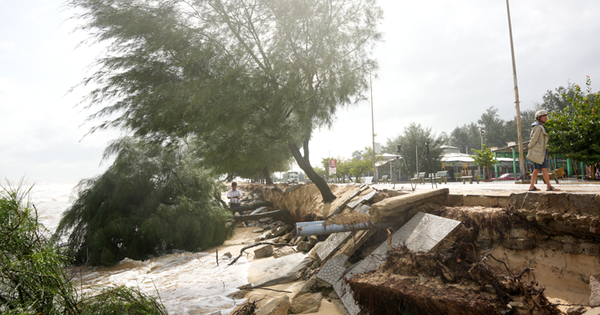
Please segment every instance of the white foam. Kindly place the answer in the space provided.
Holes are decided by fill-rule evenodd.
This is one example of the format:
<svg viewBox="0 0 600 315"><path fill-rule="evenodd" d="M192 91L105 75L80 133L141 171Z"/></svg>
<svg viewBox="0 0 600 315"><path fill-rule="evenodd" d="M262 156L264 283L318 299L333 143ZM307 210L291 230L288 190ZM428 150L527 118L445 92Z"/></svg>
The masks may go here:
<svg viewBox="0 0 600 315"><path fill-rule="evenodd" d="M92 293L101 287L125 285L131 287L139 288L146 293L159 298L171 314L200 314L220 311L224 314L229 314L242 300L234 300L226 296L236 291L238 287L248 283L248 271L250 264L245 257L240 258L234 265L227 267L228 259L220 259L217 267L215 255L202 252L193 253L183 252L163 256L143 261L125 259L115 266L108 268L99 267L91 268L70 268L71 273L74 277L77 289L83 289L81 293ZM53 232L57 226L64 211L73 204L72 191L76 184L46 183L34 184L29 200L34 203L38 211L40 222Z"/></svg>
<svg viewBox="0 0 600 315"><path fill-rule="evenodd" d="M247 284L248 271L250 264L243 256L233 266L227 266L229 259L220 259L217 267L215 254L199 253L178 253L163 256L145 261L137 261L126 259L116 266L108 268L100 268L80 269L74 273L79 277L81 272L81 278L76 280L78 289L83 281L83 293L93 294L99 286L114 286L123 285L137 288L155 297L159 297L169 312L174 314L201 313L220 311L224 314L231 312L242 300L234 300L226 296L231 293L237 291L237 287Z"/></svg>

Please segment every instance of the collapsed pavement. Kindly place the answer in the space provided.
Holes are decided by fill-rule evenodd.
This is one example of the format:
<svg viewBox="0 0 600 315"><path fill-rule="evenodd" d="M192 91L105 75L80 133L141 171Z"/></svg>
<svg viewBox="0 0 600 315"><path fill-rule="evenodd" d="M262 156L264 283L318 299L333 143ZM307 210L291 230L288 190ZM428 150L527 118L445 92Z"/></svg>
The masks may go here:
<svg viewBox="0 0 600 315"><path fill-rule="evenodd" d="M264 245L254 250L255 267L259 276L250 280L251 286L240 289L241 294L273 285L305 280L305 284L297 293L279 298L274 304L279 314L315 312L320 298L336 300L342 314L372 313L451 314L480 314L484 312L495 314L580 314L598 304L600 292L591 292L590 286L600 287L600 239L597 233L599 227L600 199L596 194L549 194L523 193L504 196L450 195L447 189L410 193L394 191L379 191L364 185L335 187L338 198L330 205L319 203L320 194L314 185L278 186L249 185L241 188L252 192L253 199L267 201L274 205L261 211L287 210L286 215L279 220L264 218L247 223L267 230L255 241L292 246ZM322 226L336 224L349 229L326 236L303 236L296 232L299 222L323 220ZM381 222L392 223L393 228L373 228ZM280 257L261 262L261 255ZM270 312L264 304L258 311ZM355 226L365 222L366 229ZM436 240L425 246L426 240Z"/></svg>

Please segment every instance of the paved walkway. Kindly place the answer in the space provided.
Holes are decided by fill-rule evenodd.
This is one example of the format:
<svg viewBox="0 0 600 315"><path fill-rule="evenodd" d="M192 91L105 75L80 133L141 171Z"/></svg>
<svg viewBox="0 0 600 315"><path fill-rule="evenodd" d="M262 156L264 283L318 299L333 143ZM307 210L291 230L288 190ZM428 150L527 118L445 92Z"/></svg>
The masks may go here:
<svg viewBox="0 0 600 315"><path fill-rule="evenodd" d="M529 189L529 184L518 184L512 181L496 181L492 182L480 182L478 185L475 181L473 184L458 182L450 182L447 184L434 184L432 189L432 183L417 184L416 191L430 190L437 188L449 188L451 194L472 194L495 195L509 195L512 193L525 192ZM551 184L562 192L577 193L591 193L600 194L600 182L594 181L561 180L558 185L553 180ZM407 182L395 184L395 191L398 190L411 191L411 184ZM373 186L379 190L386 189L394 189L394 184L375 184ZM546 193L546 186L541 179L535 186L541 190L537 193Z"/></svg>

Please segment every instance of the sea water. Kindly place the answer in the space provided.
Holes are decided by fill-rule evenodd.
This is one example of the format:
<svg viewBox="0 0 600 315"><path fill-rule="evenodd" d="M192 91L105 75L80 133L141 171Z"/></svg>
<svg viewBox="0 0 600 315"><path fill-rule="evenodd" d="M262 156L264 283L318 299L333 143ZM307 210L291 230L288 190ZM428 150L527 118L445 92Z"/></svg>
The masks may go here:
<svg viewBox="0 0 600 315"><path fill-rule="evenodd" d="M123 285L136 288L160 300L165 306L169 314L204 314L219 311L223 314L229 314L242 300L235 300L226 296L231 293L237 291L237 287L247 284L248 271L250 264L246 258L242 257L233 266L228 266L229 259L220 256L218 266L216 255L202 252L179 252L142 261L138 260L125 259L115 266L111 267L71 267L69 271L78 290L83 294L94 294L104 287ZM29 199L38 212L40 222L52 232L56 229L62 214L75 200L76 194L73 190L77 183L36 183L31 190Z"/></svg>

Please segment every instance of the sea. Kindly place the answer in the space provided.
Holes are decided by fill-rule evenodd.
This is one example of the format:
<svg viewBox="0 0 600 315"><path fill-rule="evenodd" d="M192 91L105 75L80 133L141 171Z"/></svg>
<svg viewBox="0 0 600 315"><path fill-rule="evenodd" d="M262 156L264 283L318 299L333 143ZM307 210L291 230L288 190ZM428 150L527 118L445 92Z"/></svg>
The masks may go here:
<svg viewBox="0 0 600 315"><path fill-rule="evenodd" d="M236 291L238 287L248 284L247 280L250 263L245 257L241 257L233 266L227 266L228 260L220 256L218 266L217 259L214 253L182 251L146 260L125 259L114 267L70 267L69 271L80 294L93 294L106 287L123 285L136 288L156 298L164 304L169 314L208 314L220 311L222 315L231 313L234 308L245 300L236 300L226 296ZM35 183L30 191L29 200L37 208L39 220L49 231L54 232L64 211L71 206L76 197L74 190L77 183Z"/></svg>

